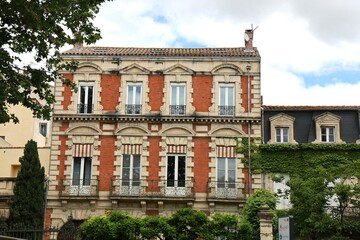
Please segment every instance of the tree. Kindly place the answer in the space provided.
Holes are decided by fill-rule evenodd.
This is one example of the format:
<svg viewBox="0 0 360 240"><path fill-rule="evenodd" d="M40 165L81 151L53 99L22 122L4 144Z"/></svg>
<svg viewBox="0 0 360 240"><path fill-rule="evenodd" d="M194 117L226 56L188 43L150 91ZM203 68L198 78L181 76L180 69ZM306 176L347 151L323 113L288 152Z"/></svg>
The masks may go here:
<svg viewBox="0 0 360 240"><path fill-rule="evenodd" d="M39 0L14 0L12 1L0 1L0 123L4 123L10 121L18 122L18 118L13 114L9 113L9 105L15 105L20 104L32 110L34 115L39 118L49 119L55 99L50 84L57 79L62 79L66 84L71 85L71 83L62 77L59 73L59 69L76 70L76 63L61 63L62 60L59 49L67 44L83 43L84 42L88 44L96 42L100 37L100 30L93 26L92 21L99 10L100 4L108 0L65 0L61 1ZM31 99L33 94L37 95L40 99L45 101L46 105L40 105ZM25 63L22 59L23 54L32 55L32 63Z"/></svg>
<svg viewBox="0 0 360 240"><path fill-rule="evenodd" d="M201 211L195 211L191 209L187 208L183 208L173 213L169 220L169 224L176 229L176 240L198 239L197 238L206 240L207 239L211 239L209 235L211 235L208 230L209 224L209 220L205 213Z"/></svg>
<svg viewBox="0 0 360 240"><path fill-rule="evenodd" d="M259 189L252 195L248 198L244 207L242 210L243 217L253 226L254 234L252 235L254 235L253 239L259 239L260 235L260 219L258 215L258 214L264 206L268 206L271 210L275 210L276 206L276 196L271 191L263 189Z"/></svg>
<svg viewBox="0 0 360 240"><path fill-rule="evenodd" d="M175 233L175 229L171 226L169 224L166 218L162 216L148 216L143 219L142 220L141 229L140 227L141 236L145 239L157 240L170 239L174 237Z"/></svg>
<svg viewBox="0 0 360 240"><path fill-rule="evenodd" d="M24 155L19 160L21 164L21 167L15 182L15 185L13 190L14 194L9 203L10 207L9 224L13 227L37 227L41 228L43 226L44 218L45 178L44 169L40 163L37 148L37 143L31 139L25 146Z"/></svg>

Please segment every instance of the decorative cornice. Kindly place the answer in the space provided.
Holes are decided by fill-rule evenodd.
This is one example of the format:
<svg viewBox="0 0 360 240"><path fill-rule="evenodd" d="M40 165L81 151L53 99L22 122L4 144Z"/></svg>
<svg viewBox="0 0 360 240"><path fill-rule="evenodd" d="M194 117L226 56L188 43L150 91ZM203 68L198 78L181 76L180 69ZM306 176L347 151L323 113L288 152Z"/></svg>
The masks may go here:
<svg viewBox="0 0 360 240"><path fill-rule="evenodd" d="M196 116L185 116L181 117L177 116L141 115L93 115L83 115L79 114L75 115L65 114L53 114L53 121L98 121L121 122L150 122L148 123L164 122L171 123L175 122L192 123L246 123L250 122L259 124L261 121L261 117L224 117L216 116L212 117Z"/></svg>

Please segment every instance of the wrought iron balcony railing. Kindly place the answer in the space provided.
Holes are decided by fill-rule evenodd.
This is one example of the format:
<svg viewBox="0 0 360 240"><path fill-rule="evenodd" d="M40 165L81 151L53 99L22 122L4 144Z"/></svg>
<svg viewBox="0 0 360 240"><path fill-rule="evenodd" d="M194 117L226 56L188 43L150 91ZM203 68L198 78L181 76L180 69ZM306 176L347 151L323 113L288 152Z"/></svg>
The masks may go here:
<svg viewBox="0 0 360 240"><path fill-rule="evenodd" d="M213 182L208 182L208 198L221 199L240 199L245 198L244 192L245 190L245 186L243 182L239 182L215 181L211 181Z"/></svg>
<svg viewBox="0 0 360 240"><path fill-rule="evenodd" d="M83 104L81 103L77 105L77 112L81 114L89 114L93 113L93 110L94 108L92 104Z"/></svg>
<svg viewBox="0 0 360 240"><path fill-rule="evenodd" d="M219 115L224 116L234 116L235 114L235 106L220 106L218 107L219 111Z"/></svg>
<svg viewBox="0 0 360 240"><path fill-rule="evenodd" d="M114 177L111 181L110 197L180 197L194 197L194 186L193 181L184 181L164 180L166 181L158 180L142 180L114 179Z"/></svg>
<svg viewBox="0 0 360 240"><path fill-rule="evenodd" d="M126 114L130 114L137 115L141 114L142 110L142 105L140 104L126 104L125 107Z"/></svg>
<svg viewBox="0 0 360 240"><path fill-rule="evenodd" d="M170 116L171 115L185 115L186 111L186 106L184 105L169 105Z"/></svg>
<svg viewBox="0 0 360 240"><path fill-rule="evenodd" d="M61 179L59 183L59 191L60 197L78 197L82 196L91 197L97 197L99 192L99 180L97 179Z"/></svg>

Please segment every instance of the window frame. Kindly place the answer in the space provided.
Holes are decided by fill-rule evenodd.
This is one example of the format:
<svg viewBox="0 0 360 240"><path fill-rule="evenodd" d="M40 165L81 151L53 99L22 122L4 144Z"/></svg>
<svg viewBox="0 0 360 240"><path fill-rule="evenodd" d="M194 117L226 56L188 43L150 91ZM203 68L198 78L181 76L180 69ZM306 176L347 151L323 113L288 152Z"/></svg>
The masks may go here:
<svg viewBox="0 0 360 240"><path fill-rule="evenodd" d="M275 126L275 142L278 143L289 143L289 134L290 130L289 127L281 127L277 126L276 128ZM284 130L287 130L285 135ZM280 132L277 131L280 130ZM286 142L285 140L286 137ZM279 139L281 140L278 140Z"/></svg>
<svg viewBox="0 0 360 240"><path fill-rule="evenodd" d="M39 123L39 132L43 137L47 137L48 131L48 124L43 122ZM45 128L42 127L46 126L45 127ZM45 130L45 132L42 131Z"/></svg>
<svg viewBox="0 0 360 240"><path fill-rule="evenodd" d="M218 90L219 93L218 106L219 115L222 116L234 116L235 114L236 99L235 96L236 96L235 85L234 83L219 83ZM221 105L222 103L223 96L221 88L225 88L224 99L225 102L224 105ZM229 89L232 88L232 98L230 101L230 96ZM231 103L232 103L232 105L228 105Z"/></svg>
<svg viewBox="0 0 360 240"><path fill-rule="evenodd" d="M169 188L184 188L186 187L187 167L187 162L186 164L187 158L185 154L167 154L166 161L166 187ZM169 157L175 157L174 162L174 179L170 179L169 181ZM184 157L184 171L183 176L184 174L184 179L179 180L179 159L180 157ZM173 181L173 186L169 186L169 182L172 181ZM179 181L184 181L184 182L180 184L184 186L179 186Z"/></svg>
<svg viewBox="0 0 360 240"><path fill-rule="evenodd" d="M322 126L320 127L321 131L321 142L324 143L335 143L336 135L335 126ZM332 142L330 139L332 136ZM322 131L325 130L325 133ZM325 141L324 139L325 136ZM330 131L331 129L331 133Z"/></svg>
<svg viewBox="0 0 360 240"><path fill-rule="evenodd" d="M186 93L187 95L186 88L186 83L171 83L170 86L170 92L169 111L170 115L185 115L186 111ZM173 103L173 88L176 88L176 96L175 103ZM180 93L180 88L183 88L183 99L180 99L181 94ZM182 105L181 103L182 101Z"/></svg>
<svg viewBox="0 0 360 240"><path fill-rule="evenodd" d="M123 154L122 156L121 173L121 179L122 181L121 186L127 186L131 187L136 186L140 186L141 180L141 154ZM129 170L129 179L125 179L124 176L124 168L128 168ZM129 156L129 159L130 163L129 167L124 167L125 165L125 156ZM133 177L135 168L138 168L138 179L134 179ZM139 165L138 167L134 167L134 161L137 160L139 161ZM123 181L127 181L128 183L128 185L124 185L125 182ZM138 183L138 185L137 185L133 183L137 181ZM135 159L135 157L138 157L138 159Z"/></svg>
<svg viewBox="0 0 360 240"><path fill-rule="evenodd" d="M71 185L74 186L80 187L85 186L91 186L92 168L92 166L93 162L92 157L73 157L72 167L71 176ZM75 161L77 160L80 159L79 179L74 179L75 167ZM89 171L91 171L87 174L89 177L89 179L86 179L85 173L86 169L86 165L85 161L88 160L90 161L90 167ZM78 184L74 184L75 181L78 181ZM85 184L85 181L88 181L88 183L86 182Z"/></svg>
<svg viewBox="0 0 360 240"><path fill-rule="evenodd" d="M217 187L220 188L236 188L237 171L236 158L234 157L217 157L216 168L216 175ZM224 181L220 181L219 178L219 170L220 172L219 160L224 160L225 164L224 170L221 170L225 172L225 177ZM230 171L234 171L234 181L229 182L229 173ZM233 161L233 165L234 167L233 169L229 169L229 162L230 160Z"/></svg>
<svg viewBox="0 0 360 240"><path fill-rule="evenodd" d="M94 113L94 109L95 91L95 83L93 82L81 82L80 80L79 85L77 109L77 113L80 114L90 114ZM92 87L92 93L91 100L91 104L88 103L89 99L89 88ZM84 103L82 103L82 88L85 88L85 92ZM91 107L89 110L89 105L91 105ZM83 110L83 111L81 110L82 108Z"/></svg>
<svg viewBox="0 0 360 240"><path fill-rule="evenodd" d="M143 88L142 83L134 83L128 82L126 86L126 90L125 109L125 114L130 115L138 115L142 114L142 94ZM136 88L140 87L139 99L137 99L137 93ZM134 88L134 90L132 96L130 96L130 88ZM133 101L135 101L130 103L130 98L132 102ZM139 102L139 104L135 103L138 102Z"/></svg>

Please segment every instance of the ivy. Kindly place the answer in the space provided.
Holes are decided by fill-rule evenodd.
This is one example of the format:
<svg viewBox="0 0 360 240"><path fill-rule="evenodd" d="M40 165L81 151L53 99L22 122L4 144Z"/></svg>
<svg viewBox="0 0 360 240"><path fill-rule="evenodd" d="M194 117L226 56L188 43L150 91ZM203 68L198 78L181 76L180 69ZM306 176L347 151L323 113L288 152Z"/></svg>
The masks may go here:
<svg viewBox="0 0 360 240"><path fill-rule="evenodd" d="M333 172L336 168L336 172L340 169L339 175L343 172L347 174L352 174L355 176L359 176L360 158L360 145L356 144L266 144L264 145L259 145L256 152L252 156L252 162L254 171L259 170L264 173L284 173L292 175L295 174L303 174L318 167L322 167ZM350 165L354 167L351 169L347 168Z"/></svg>

